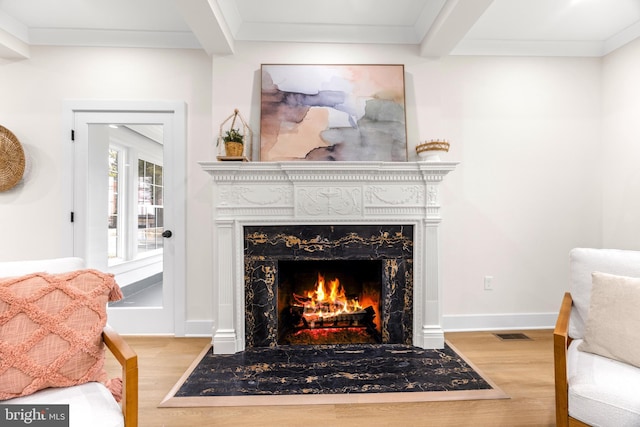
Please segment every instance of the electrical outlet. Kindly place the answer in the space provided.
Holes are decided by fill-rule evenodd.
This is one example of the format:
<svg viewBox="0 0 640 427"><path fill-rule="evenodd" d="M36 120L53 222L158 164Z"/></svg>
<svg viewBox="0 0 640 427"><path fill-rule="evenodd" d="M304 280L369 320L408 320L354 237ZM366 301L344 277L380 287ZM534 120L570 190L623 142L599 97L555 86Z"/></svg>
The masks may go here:
<svg viewBox="0 0 640 427"><path fill-rule="evenodd" d="M493 290L493 276L485 276L484 279L484 290L487 291Z"/></svg>

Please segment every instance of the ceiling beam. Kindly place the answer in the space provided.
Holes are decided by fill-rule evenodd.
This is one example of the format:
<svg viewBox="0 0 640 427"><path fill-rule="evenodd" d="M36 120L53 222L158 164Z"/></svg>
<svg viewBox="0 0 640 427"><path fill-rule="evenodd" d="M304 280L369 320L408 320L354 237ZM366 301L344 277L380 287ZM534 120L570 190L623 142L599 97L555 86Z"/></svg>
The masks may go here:
<svg viewBox="0 0 640 427"><path fill-rule="evenodd" d="M0 59L28 59L30 55L29 45L0 28Z"/></svg>
<svg viewBox="0 0 640 427"><path fill-rule="evenodd" d="M21 22L0 10L0 59L26 59L30 57L29 44L23 40L28 40L28 28Z"/></svg>
<svg viewBox="0 0 640 427"><path fill-rule="evenodd" d="M209 55L220 54L231 54L234 52L233 37L228 25L225 20L217 0L175 0L175 3L181 13L183 18L194 34L203 48Z"/></svg>
<svg viewBox="0 0 640 427"><path fill-rule="evenodd" d="M420 54L424 57L440 57L448 55L463 38L475 23L492 3L494 0L447 0L430 29L425 36L420 46Z"/></svg>

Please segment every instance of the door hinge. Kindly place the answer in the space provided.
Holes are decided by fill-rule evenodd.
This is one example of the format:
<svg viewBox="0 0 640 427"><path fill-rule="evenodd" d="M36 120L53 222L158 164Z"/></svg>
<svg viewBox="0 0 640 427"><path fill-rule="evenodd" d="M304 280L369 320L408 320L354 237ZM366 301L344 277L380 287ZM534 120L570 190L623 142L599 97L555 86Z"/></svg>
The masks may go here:
<svg viewBox="0 0 640 427"><path fill-rule="evenodd" d="M74 141L75 141L75 132L72 128L71 133L71 140Z"/></svg>
<svg viewBox="0 0 640 427"><path fill-rule="evenodd" d="M72 212L74 211L70 212L70 222L73 223L74 221L74 212Z"/></svg>

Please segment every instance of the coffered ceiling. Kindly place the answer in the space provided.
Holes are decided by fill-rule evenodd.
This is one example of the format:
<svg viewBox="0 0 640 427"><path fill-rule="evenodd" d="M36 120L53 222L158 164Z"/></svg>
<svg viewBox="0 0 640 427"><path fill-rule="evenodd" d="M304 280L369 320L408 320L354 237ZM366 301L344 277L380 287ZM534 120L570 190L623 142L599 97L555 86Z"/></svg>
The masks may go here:
<svg viewBox="0 0 640 427"><path fill-rule="evenodd" d="M0 58L29 58L29 47L39 45L182 48L204 49L210 55L232 55L237 41L272 41L295 42L407 44L416 46L420 55L427 57L438 57L448 55L512 55L601 56L640 36L640 0L0 0Z"/></svg>

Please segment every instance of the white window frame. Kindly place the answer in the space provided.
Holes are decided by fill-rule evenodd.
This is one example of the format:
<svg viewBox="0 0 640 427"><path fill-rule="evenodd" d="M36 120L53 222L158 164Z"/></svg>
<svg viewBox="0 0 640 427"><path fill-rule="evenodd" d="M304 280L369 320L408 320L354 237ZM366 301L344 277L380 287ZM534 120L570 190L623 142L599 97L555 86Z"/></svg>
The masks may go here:
<svg viewBox="0 0 640 427"><path fill-rule="evenodd" d="M129 160L129 154L128 150L125 146L115 143L110 143L108 149L118 151L118 165L117 172L118 176L117 201L118 211L116 224L118 235L116 242L116 257L107 259L109 267L122 263L127 259L128 255L126 244L125 227L127 223L127 214L129 204L126 197L127 193L126 189L129 178L126 173L127 169L126 166Z"/></svg>

